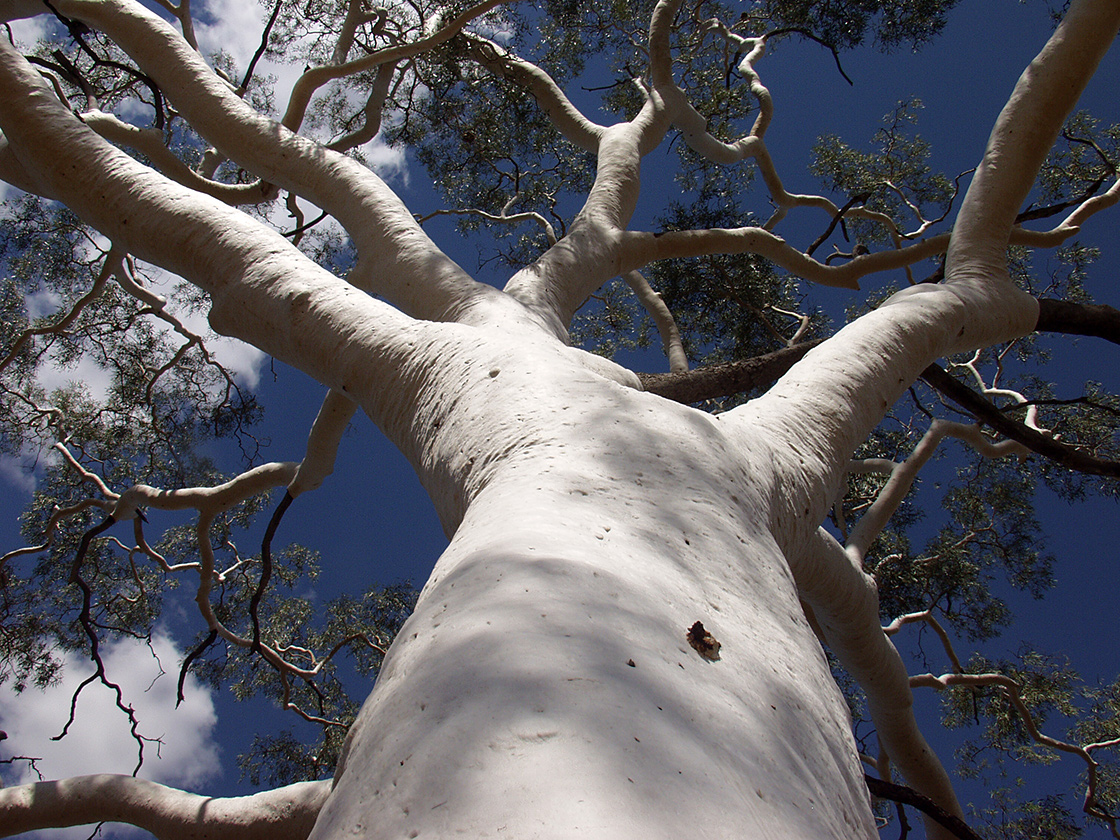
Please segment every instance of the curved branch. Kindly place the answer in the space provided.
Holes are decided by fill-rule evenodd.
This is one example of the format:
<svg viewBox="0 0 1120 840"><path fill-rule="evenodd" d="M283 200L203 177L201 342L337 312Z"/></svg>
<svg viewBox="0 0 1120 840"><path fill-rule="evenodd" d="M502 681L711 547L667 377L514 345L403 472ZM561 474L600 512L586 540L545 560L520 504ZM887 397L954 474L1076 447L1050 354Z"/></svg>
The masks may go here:
<svg viewBox="0 0 1120 840"><path fill-rule="evenodd" d="M596 153L605 127L590 120L576 107L543 69L509 52L494 42L473 33L464 33L462 37L467 45L470 55L481 65L500 77L520 84L531 94L562 136L578 147L588 152Z"/></svg>
<svg viewBox="0 0 1120 840"><path fill-rule="evenodd" d="M911 786L949 812L961 817L962 813L946 771L923 737L915 719L909 676L897 650L880 625L878 593L874 580L862 570L857 559L853 557L827 532L819 527L798 552L786 552L799 595L811 608L813 619L825 642L843 666L865 692L869 713L875 725L881 747ZM941 840L949 838L943 827L926 820L927 836Z"/></svg>
<svg viewBox="0 0 1120 840"><path fill-rule="evenodd" d="M98 110L83 112L81 116L82 121L109 142L134 149L149 158L159 171L181 184L232 205L253 204L269 201L275 197L275 188L259 181L248 184L226 184L202 177L179 159L163 142L163 134L157 129L141 129L122 120L113 114Z"/></svg>
<svg viewBox="0 0 1120 840"><path fill-rule="evenodd" d="M673 231L658 233L628 231L620 234L620 271L631 270L664 259L725 254L755 253L799 277L822 285L857 290L860 278L870 274L905 267L944 252L949 242L949 234L943 234L899 248L861 255L841 265L831 265L819 262L786 242L783 238L762 227Z"/></svg>
<svg viewBox="0 0 1120 840"><path fill-rule="evenodd" d="M662 338L664 350L669 361L671 373L686 373L688 369L688 360L683 345L678 327L672 313L661 297L650 285L647 279L639 271L631 271L624 274L622 278L654 321Z"/></svg>
<svg viewBox="0 0 1120 840"><path fill-rule="evenodd" d="M1120 479L1120 462L1097 457L1085 451L1061 442L1052 437L1007 416L988 400L954 378L938 365L932 364L922 372L921 377L928 384L970 413L973 417L1008 438L1021 444L1032 451L1071 469L1084 473Z"/></svg>
<svg viewBox="0 0 1120 840"><path fill-rule="evenodd" d="M372 171L345 155L331 151L258 113L222 80L168 23L138 4L115 0L58 0L59 10L105 32L158 82L185 120L221 153L249 169L265 181L296 193L332 214L353 238L360 258L347 280L364 290L380 294L407 313L430 320L454 320L473 304L498 294L492 287L476 283L429 239L394 192Z"/></svg>
<svg viewBox="0 0 1120 840"><path fill-rule="evenodd" d="M220 485L209 487L180 488L171 490L163 490L144 484L136 484L121 494L113 510L113 516L118 520L130 519L136 516L137 508L148 507L164 510L194 509L206 514L215 514L251 497L276 487L288 484L296 474L298 465L290 462L271 462L251 469Z"/></svg>
<svg viewBox="0 0 1120 840"><path fill-rule="evenodd" d="M294 85L287 109L282 120L282 125L294 131L301 125L307 108L315 91L330 81L372 69L381 65L395 63L430 50L458 35L468 23L509 0L484 0L465 10L431 34L408 44L386 48L349 62L312 68L304 73Z"/></svg>
<svg viewBox="0 0 1120 840"><path fill-rule="evenodd" d="M644 390L681 403L690 404L740 393L770 385L787 371L811 349L823 340L814 340L784 348L774 352L749 359L676 373L660 374L638 373Z"/></svg>
<svg viewBox="0 0 1120 840"><path fill-rule="evenodd" d="M308 440L306 453L288 486L288 492L293 498L306 491L317 489L333 471L339 445L344 434L357 409L357 404L342 392L331 390L326 396L313 424Z"/></svg>
<svg viewBox="0 0 1120 840"><path fill-rule="evenodd" d="M151 832L162 840L274 840L278 837L306 838L331 789L331 780L304 782L243 797L223 798L206 797L129 776L101 774L0 789L0 836L10 836L36 830L105 822L127 823Z"/></svg>
<svg viewBox="0 0 1120 840"><path fill-rule="evenodd" d="M953 437L968 444L986 458L1004 457L1010 454L1025 455L1025 447L1016 441L1007 440L997 443L984 437L978 425L966 425L935 417L928 429L909 456L900 464L894 465L886 482L848 537L846 549L862 563L868 550L903 501L922 467L927 463L945 437Z"/></svg>
<svg viewBox="0 0 1120 840"><path fill-rule="evenodd" d="M1031 739L1037 743L1054 751L1078 756L1085 762L1087 773L1086 791L1083 804L1084 812L1109 823L1113 836L1120 837L1117 831L1117 820L1102 807L1096 798L1098 779L1098 764L1089 752L1089 748L1097 748L1100 744L1092 744L1085 746L1068 743L1044 734L1038 728L1034 718L1021 695L1021 684L1015 680L1000 673L970 674L961 673L943 674L938 676L929 673L910 677L911 686L929 687L940 691L952 687L974 687L996 686L1017 713Z"/></svg>
<svg viewBox="0 0 1120 840"><path fill-rule="evenodd" d="M912 806L933 819L961 840L984 840L961 819L946 811L927 797L909 787L892 783L865 774L865 779L870 792L874 797Z"/></svg>
<svg viewBox="0 0 1120 840"><path fill-rule="evenodd" d="M0 39L0 123L21 158L40 172L43 180L73 211L121 247L198 285L211 294L210 324L218 331L237 337L301 369L325 384L345 387L348 382L370 383L370 376L392 376L395 366L376 365L371 373L370 358L396 345L413 322L389 306L353 289L299 253L282 236L235 209L172 182L105 142L63 107L38 75L17 52ZM351 320L368 325L364 339L339 347L323 323ZM407 283L414 269L427 265L437 277L441 260L422 247L401 258L406 267L394 276ZM433 291L422 283L408 294L422 296ZM401 205L409 228L418 227ZM445 314L451 314L446 306L436 305Z"/></svg>

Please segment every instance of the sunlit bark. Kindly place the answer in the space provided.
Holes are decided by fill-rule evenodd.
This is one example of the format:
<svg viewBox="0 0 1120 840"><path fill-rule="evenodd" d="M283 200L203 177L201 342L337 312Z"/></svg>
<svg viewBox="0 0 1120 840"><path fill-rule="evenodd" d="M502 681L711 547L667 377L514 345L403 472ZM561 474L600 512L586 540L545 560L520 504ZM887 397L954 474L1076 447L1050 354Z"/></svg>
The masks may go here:
<svg viewBox="0 0 1120 840"><path fill-rule="evenodd" d="M819 630L863 684L888 756L912 784L948 811L961 813L945 774L914 725L906 671L879 624L877 595L859 560L884 517L875 509L846 550L819 529L857 447L906 388L939 356L1024 335L1039 321L1036 301L1010 284L1004 256L1019 208L1065 116L1120 24L1120 7L1110 0L1080 1L1021 80L997 125L952 234L829 268L760 227L658 234L626 231L638 200L640 163L676 123L704 155L754 157L777 204L838 210L829 201L785 192L761 143L773 106L753 67L765 43L754 43L744 68L764 111L751 136L733 146L710 139L672 78L668 35L676 5L659 3L651 29L651 86L635 119L604 128L587 121L535 68L473 40L481 65L527 87L568 138L597 156L595 183L568 233L499 291L474 281L433 244L397 197L371 171L295 132L315 84L353 71L341 46L330 69L305 75L284 126L255 113L170 26L131 0L55 0L58 11L104 31L138 62L206 141L262 179L311 200L334 215L354 238L360 265L344 280L313 264L282 237L214 197L223 190L156 172L105 142L132 134L102 114L87 125L69 111L15 49L0 39L0 173L18 186L59 199L119 247L182 276L211 294L211 324L308 373L332 389L315 425L303 463L269 464L217 488L102 490L113 517L129 519L140 505L196 508L204 580L214 575L206 530L219 507L269 486L311 491L330 473L342 432L358 407L371 417L414 465L451 539L353 728L329 798L322 784L235 802L209 801L137 782L99 777L6 791L0 805L29 827L121 818L169 837L185 836L200 809L214 835L282 826L298 837L322 804L313 838L467 835L641 837L851 838L876 836L847 710L813 631ZM907 289L809 352L766 395L717 417L642 392L633 374L564 345L568 324L587 296L613 277L661 258L712 253L760 253L814 281L853 287L861 273L906 264L948 249L946 281ZM721 643L718 661L699 656L685 636L697 620ZM226 639L287 667L269 646L223 630ZM364 70L413 54L404 48L357 61ZM0 3L8 17L42 12L37 4ZM198 603L208 625L218 627L202 584ZM465 21L426 37L437 43Z"/></svg>

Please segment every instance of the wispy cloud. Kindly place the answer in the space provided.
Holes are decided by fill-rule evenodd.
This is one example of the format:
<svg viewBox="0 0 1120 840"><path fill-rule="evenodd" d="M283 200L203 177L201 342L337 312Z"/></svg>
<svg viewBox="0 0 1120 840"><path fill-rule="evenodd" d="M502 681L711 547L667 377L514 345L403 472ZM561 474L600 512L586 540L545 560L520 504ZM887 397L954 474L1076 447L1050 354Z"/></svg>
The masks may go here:
<svg viewBox="0 0 1120 840"><path fill-rule="evenodd" d="M0 688L0 726L9 737L0 744L3 756L28 756L37 758L36 767L46 780L95 773L131 773L137 761L137 745L129 732L129 721L115 705L113 692L94 682L81 693L76 710L76 721L65 738L53 742L67 720L74 688L94 671L90 660L73 654L65 654L63 681L43 692L30 687L18 695L6 685ZM175 708L177 672L182 655L171 639L161 634L153 638L151 649L135 639L106 644L102 652L108 676L122 687L126 704L133 705L143 735L161 739L161 744L146 744L141 777L171 785L190 788L205 784L220 774L219 751L213 735L217 719L211 692L188 674L184 689L184 703ZM4 768L3 779L8 785L37 781L38 777L26 762L17 762Z"/></svg>

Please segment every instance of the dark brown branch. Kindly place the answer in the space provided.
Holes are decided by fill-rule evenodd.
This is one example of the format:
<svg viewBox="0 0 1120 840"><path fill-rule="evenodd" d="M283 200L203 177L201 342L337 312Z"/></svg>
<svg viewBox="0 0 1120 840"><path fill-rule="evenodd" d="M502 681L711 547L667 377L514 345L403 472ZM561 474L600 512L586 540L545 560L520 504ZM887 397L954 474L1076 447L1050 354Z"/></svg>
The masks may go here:
<svg viewBox="0 0 1120 840"><path fill-rule="evenodd" d="M277 0L274 8L262 34L261 42L250 62L247 70L240 85L239 90L243 95L246 92L251 81L257 64L265 52L269 43L271 31L275 24L282 4L282 0Z"/></svg>
<svg viewBox="0 0 1120 840"><path fill-rule="evenodd" d="M837 68L840 74L851 87L855 84L843 69L836 46L817 36L805 29L798 27L785 27L778 29L772 30L764 34L763 38L767 40L774 37L787 34L798 34L830 50Z"/></svg>
<svg viewBox="0 0 1120 840"><path fill-rule="evenodd" d="M920 377L928 384L971 414L975 419L1008 438L1019 442L1034 452L1050 459L1068 468L1089 474L1120 478L1120 462L1097 457L1085 451L1063 443L1005 415L999 408L980 394L955 379L939 366L934 363L924 370Z"/></svg>
<svg viewBox="0 0 1120 840"><path fill-rule="evenodd" d="M1120 345L1120 310L1107 305L1074 303L1062 300L1039 298L1040 311L1036 330L1040 331L1089 336L1103 339Z"/></svg>
<svg viewBox="0 0 1120 840"><path fill-rule="evenodd" d="M825 242L838 224L843 225L843 219L846 212L856 206L865 204L871 197L873 191L867 191L851 197L847 203L835 214L827 228L810 246L806 251L806 255L811 256L819 246ZM844 228L844 237L847 242L847 232Z"/></svg>
<svg viewBox="0 0 1120 840"><path fill-rule="evenodd" d="M1015 221L1017 223L1051 217L1071 207L1079 206L1097 193L1105 181L1104 176L1093 183L1079 196L1073 199L1038 208L1026 210L1018 214Z"/></svg>
<svg viewBox="0 0 1120 840"><path fill-rule="evenodd" d="M909 805L921 811L962 840L984 840L962 820L946 811L927 797L909 787L888 782L865 774L865 780L870 792L875 797Z"/></svg>
<svg viewBox="0 0 1120 840"><path fill-rule="evenodd" d="M184 660L181 667L177 687L176 709L182 703L185 698L184 691L185 680L191 664L214 643L218 635L217 629L211 629L208 635L197 647L192 650Z"/></svg>
<svg viewBox="0 0 1120 840"><path fill-rule="evenodd" d="M812 340L754 358L703 368L688 372L661 374L638 373L639 377L645 390L675 401L688 404L730 395L769 385L785 373L811 349L823 340Z"/></svg>
<svg viewBox="0 0 1120 840"><path fill-rule="evenodd" d="M258 612L259 604L268 584L272 570L271 544L276 531L284 514L294 499L290 492L285 492L284 496L274 512L267 527L262 542L262 571L258 586L251 599L249 607L253 631L253 640L251 650L255 652L261 652L259 617Z"/></svg>
<svg viewBox="0 0 1120 840"><path fill-rule="evenodd" d="M144 741L151 740L139 734L139 721L132 706L125 704L122 687L108 678L100 650L100 641L93 617L93 589L82 576L82 567L93 540L117 522L110 513L102 522L90 528L83 535L71 566L69 582L79 587L82 593L83 603L78 618L90 642L90 657L95 665L95 672L78 686L72 695L69 718L58 736L52 736L51 740L58 741L67 735L76 718L76 710L78 698L87 686L97 680L114 693L116 706L129 719L131 735L138 745L138 759L132 773L136 775L144 763Z"/></svg>

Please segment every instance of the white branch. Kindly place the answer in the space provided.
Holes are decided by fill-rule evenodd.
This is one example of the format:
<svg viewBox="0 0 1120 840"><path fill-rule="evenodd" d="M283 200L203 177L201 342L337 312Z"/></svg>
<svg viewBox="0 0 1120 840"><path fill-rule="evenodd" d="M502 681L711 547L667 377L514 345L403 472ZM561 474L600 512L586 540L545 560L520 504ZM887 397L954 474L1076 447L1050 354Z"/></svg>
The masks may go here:
<svg viewBox="0 0 1120 840"><path fill-rule="evenodd" d="M112 512L113 518L119 521L132 519L136 514L137 507L149 507L165 510L177 510L194 509L209 515L214 515L252 496L272 488L289 483L295 475L298 465L290 462L280 463L269 463L253 468L222 484L214 487L200 487L163 490L143 484L134 485L120 495Z"/></svg>
<svg viewBox="0 0 1120 840"><path fill-rule="evenodd" d="M1011 440L995 442L984 436L977 424L968 425L938 418L932 421L928 430L905 461L894 466L886 483L851 533L846 548L861 565L869 548L896 511L911 488L919 472L932 456L945 437L952 437L967 443L986 458L996 458L1011 455L1026 455L1029 450L1023 445Z"/></svg>
<svg viewBox="0 0 1120 840"><path fill-rule="evenodd" d="M0 789L0 837L38 830L104 822L128 823L150 832L161 840L272 840L279 837L304 838L310 833L318 813L331 790L331 780L304 782L243 797L221 798L206 797L129 776L101 774Z"/></svg>
<svg viewBox="0 0 1120 840"><path fill-rule="evenodd" d="M1066 119L1120 27L1120 5L1113 0L1084 0L1072 3L1060 25L1041 52L1024 71L992 130L987 149L960 208L946 260L946 276L1006 276L1006 250L1014 221Z"/></svg>
<svg viewBox="0 0 1120 840"><path fill-rule="evenodd" d="M913 699L906 669L897 651L880 626L878 593L875 583L830 535L822 529L818 529L802 550L788 556L800 597L811 606L816 623L829 647L866 694L870 715L876 727L881 747L902 773L908 784L951 813L961 817L962 812L946 772L920 732L913 713ZM934 822L926 820L927 837L948 840L953 836Z"/></svg>
<svg viewBox="0 0 1120 840"><path fill-rule="evenodd" d="M313 425L308 441L306 454L287 488L293 498L306 491L316 489L332 473L341 439L357 409L357 404L343 393L331 389L327 395Z"/></svg>
<svg viewBox="0 0 1120 840"><path fill-rule="evenodd" d="M234 208L175 184L104 141L64 108L22 57L5 42L0 43L0 122L21 158L42 173L44 181L73 211L124 249L187 279L211 293L210 322L215 329L237 337L301 369L327 385L344 387L350 382L393 375L393 366L370 364L370 359L400 340L412 322L387 305L353 289L299 253L283 237ZM323 323L338 321L366 324L365 339L340 347ZM414 253L413 260L425 264L430 254Z"/></svg>
<svg viewBox="0 0 1120 840"><path fill-rule="evenodd" d="M662 338L665 353L668 358L671 372L688 372L688 361L677 325L671 311L657 292L653 290L646 278L639 271L631 271L621 275L655 323Z"/></svg>
<svg viewBox="0 0 1120 840"><path fill-rule="evenodd" d="M379 177L358 162L299 135L266 118L241 99L165 21L131 0L60 0L55 5L61 13L106 32L155 81L193 128L225 156L244 166L265 181L298 194L331 213L351 235L359 253L359 262L347 279L360 288L380 294L407 313L431 320L454 320L466 307L497 294L491 287L476 283L437 247L418 226L406 207Z"/></svg>
<svg viewBox="0 0 1120 840"><path fill-rule="evenodd" d="M534 96L539 106L548 116L561 135L579 148L595 154L605 127L591 121L576 107L543 69L510 53L499 45L476 34L466 32L465 37L472 56L480 64L502 78L518 83Z"/></svg>
<svg viewBox="0 0 1120 840"><path fill-rule="evenodd" d="M1088 776L1083 806L1085 813L1105 821L1114 837L1120 838L1117 826L1117 819L1101 806L1096 797L1098 781L1098 764L1088 750L1104 745L1100 743L1083 746L1062 741L1046 735L1039 730L1029 709L1021 696L1021 685L1012 678L997 673L975 674L952 673L939 676L928 674L911 677L910 682L913 687L928 687L940 690L951 687L981 687L996 686L1018 714L1031 739L1037 743L1052 750L1078 756L1085 762Z"/></svg>
<svg viewBox="0 0 1120 840"><path fill-rule="evenodd" d="M137 150L149 158L161 172L181 184L232 205L253 204L271 200L275 195L275 189L270 185L259 182L248 184L225 184L202 177L184 163L164 144L162 132L156 129L142 129L125 122L111 113L95 110L81 113L83 122L108 141Z"/></svg>
<svg viewBox="0 0 1120 840"><path fill-rule="evenodd" d="M395 63L433 49L461 32L468 23L509 0L485 0L470 7L429 35L408 44L386 48L352 61L313 68L306 71L295 84L282 123L287 129L297 130L302 123L306 110L315 91L330 81L365 71L382 65Z"/></svg>

